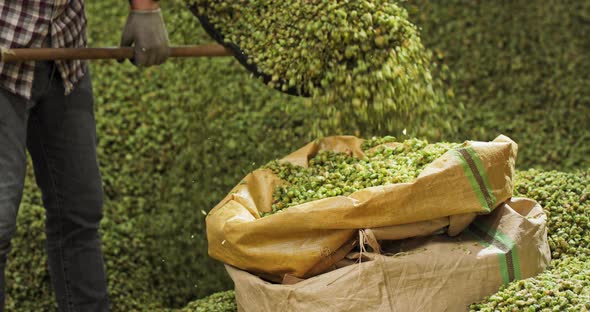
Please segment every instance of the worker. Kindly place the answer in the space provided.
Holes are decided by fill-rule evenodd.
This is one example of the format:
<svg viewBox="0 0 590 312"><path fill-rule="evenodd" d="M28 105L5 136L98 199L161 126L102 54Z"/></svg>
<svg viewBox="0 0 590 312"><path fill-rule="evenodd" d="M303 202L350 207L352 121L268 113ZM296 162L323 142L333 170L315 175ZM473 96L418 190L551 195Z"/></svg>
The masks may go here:
<svg viewBox="0 0 590 312"><path fill-rule="evenodd" d="M77 312L110 311L106 274L98 229L102 216L103 193L96 152L96 130L91 79L86 61L73 61L0 63L0 311L4 311L5 291L5 267L11 239L15 233L17 214L23 192L27 148L31 156L37 184L40 188L46 213L46 246L51 282L60 311ZM87 21L84 10L84 0L30 0L26 1L0 1L0 48L85 48ZM158 2L154 0L130 0L130 9L121 40L121 46L134 46L134 56L132 61L135 65L144 67L163 63L170 54L168 37ZM101 22L96 20L95 27L101 27ZM103 28L96 31L111 31Z"/></svg>

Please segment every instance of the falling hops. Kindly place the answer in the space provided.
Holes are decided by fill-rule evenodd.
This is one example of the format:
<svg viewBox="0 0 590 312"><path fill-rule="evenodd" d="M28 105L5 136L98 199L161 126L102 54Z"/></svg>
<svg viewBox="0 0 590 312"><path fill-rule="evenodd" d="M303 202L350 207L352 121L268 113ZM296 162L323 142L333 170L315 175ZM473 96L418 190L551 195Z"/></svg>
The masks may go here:
<svg viewBox="0 0 590 312"><path fill-rule="evenodd" d="M256 65L258 71L269 77L268 86L282 90L296 89L299 93L311 95L313 108L326 118L327 127L336 127L343 124L357 127L369 123L385 130L393 130L401 116L412 117L432 110L441 103L443 95L435 90L435 83L431 74L431 56L421 43L416 26L409 21L407 10L390 1L289 0L251 1L246 2L235 0L226 1L194 0L200 14L206 16L211 24L223 35L226 44L236 44L248 57L248 62ZM430 114L428 118L436 118Z"/></svg>

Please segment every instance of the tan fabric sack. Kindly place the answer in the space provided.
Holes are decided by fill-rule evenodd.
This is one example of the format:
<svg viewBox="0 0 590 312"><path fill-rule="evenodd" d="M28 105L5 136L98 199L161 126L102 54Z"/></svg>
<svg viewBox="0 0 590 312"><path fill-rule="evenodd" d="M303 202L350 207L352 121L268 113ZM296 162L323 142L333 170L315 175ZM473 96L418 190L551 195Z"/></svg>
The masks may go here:
<svg viewBox="0 0 590 312"><path fill-rule="evenodd" d="M470 304L496 292L501 286L512 280L528 278L542 272L550 261L550 252L547 240L546 217L539 205L530 199L515 198L497 208L490 215L480 216L459 236L453 237L442 235L407 239L383 245L385 255L373 254L363 254L363 261L289 285L271 284L252 274L227 265L226 268L235 284L238 311L244 312L307 311L362 312L377 311L467 311ZM349 255L351 259L358 258L358 253Z"/></svg>
<svg viewBox="0 0 590 312"><path fill-rule="evenodd" d="M377 228L418 223L431 220L444 219L449 220L449 234L456 235L478 214L487 214L511 196L517 144L505 136L500 136L491 142L466 141L462 148L448 152L427 166L416 180L410 183L401 183L364 189L347 196L332 197L295 206L276 214L260 218L259 212L271 211L273 189L282 181L269 170L256 170L245 177L209 214L206 219L209 255L223 262L248 271L282 277L287 274L303 279L320 273L344 257L352 248L358 229ZM363 140L352 136L327 137L307 145L282 160L306 167L309 159L322 150L331 150L363 157L361 146Z"/></svg>

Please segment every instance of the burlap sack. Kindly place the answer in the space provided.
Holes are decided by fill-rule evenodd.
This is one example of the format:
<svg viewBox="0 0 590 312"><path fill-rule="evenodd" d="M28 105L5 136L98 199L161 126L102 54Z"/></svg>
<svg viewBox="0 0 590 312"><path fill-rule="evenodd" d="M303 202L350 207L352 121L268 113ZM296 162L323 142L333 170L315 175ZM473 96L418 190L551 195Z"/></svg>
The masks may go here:
<svg viewBox="0 0 590 312"><path fill-rule="evenodd" d="M513 280L531 277L543 271L550 261L550 252L547 240L546 217L539 205L530 199L514 198L487 215L478 217L463 233L456 237L441 235L400 240L384 248L385 255L371 254L362 255L363 261L289 285L271 284L252 274L227 265L226 268L235 284L238 311L247 312L333 311L338 312L350 311L354 312L387 311L467 311L470 304L496 292L500 286ZM358 259L358 253L349 255L353 259Z"/></svg>
<svg viewBox="0 0 590 312"><path fill-rule="evenodd" d="M505 136L500 136L492 142L466 142L462 148L448 152L427 166L415 181L408 183L401 183L364 189L347 196L339 196L311 202L289 208L280 213L261 218L259 212L271 211L273 188L283 182L268 170L256 170L245 177L209 214L206 218L209 255L223 262L248 271L282 277L286 274L298 277L309 277L320 273L344 257L350 250L358 229L375 228L412 224L437 219L447 219L449 223L449 233L456 235L478 214L487 214L512 195L514 164L517 151L517 144ZM282 160L306 167L309 159L322 150L331 150L363 157L361 146L363 140L350 136L328 137L309 144Z"/></svg>

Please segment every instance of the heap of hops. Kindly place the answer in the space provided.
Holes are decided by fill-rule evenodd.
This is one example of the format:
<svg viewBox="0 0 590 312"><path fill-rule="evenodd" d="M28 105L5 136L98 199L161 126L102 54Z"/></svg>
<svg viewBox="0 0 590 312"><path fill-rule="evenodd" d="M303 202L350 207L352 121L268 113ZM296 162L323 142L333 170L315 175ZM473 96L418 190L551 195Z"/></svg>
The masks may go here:
<svg viewBox="0 0 590 312"><path fill-rule="evenodd" d="M385 130L398 127L393 120L400 120L400 116L411 117L434 109L442 100L442 93L437 92L431 73L431 56L421 43L416 26L409 21L407 11L392 1L382 0L365 1L317 0L271 0L237 1L192 0L197 6L199 14L206 16L227 43L236 44L249 57L248 62L256 65L260 72L270 77L269 86L282 90L295 89L300 93L311 95L313 106L334 123L343 123L342 116L346 116L346 124L360 126L369 122Z"/></svg>
<svg viewBox="0 0 590 312"><path fill-rule="evenodd" d="M590 311L590 261L568 256L551 263L553 267L537 276L524 280L516 281L503 288L495 294L488 297L483 302L471 305L471 311L484 311L488 312L501 311L576 311Z"/></svg>
<svg viewBox="0 0 590 312"><path fill-rule="evenodd" d="M481 302L471 305L471 311L590 311L590 234L590 170L573 173L555 172L544 172L536 170L518 172L515 187L515 195L529 197L538 201L547 213L548 239L553 259L548 270L535 277L511 283L495 294L490 296Z"/></svg>
<svg viewBox="0 0 590 312"><path fill-rule="evenodd" d="M359 190L370 187L398 183L410 182L415 179L426 166L449 150L461 144L445 143L429 144L424 140L410 139L398 144L385 144L395 142L395 138L391 137L366 140L363 144L365 155L362 159L343 153L338 153L331 151L321 151L310 160L307 168L287 163L281 163L276 159L265 166L287 183L283 186L279 186L275 190L273 196L272 214L289 207L315 200L342 195L347 196Z"/></svg>

